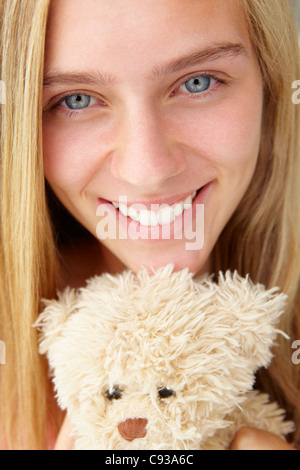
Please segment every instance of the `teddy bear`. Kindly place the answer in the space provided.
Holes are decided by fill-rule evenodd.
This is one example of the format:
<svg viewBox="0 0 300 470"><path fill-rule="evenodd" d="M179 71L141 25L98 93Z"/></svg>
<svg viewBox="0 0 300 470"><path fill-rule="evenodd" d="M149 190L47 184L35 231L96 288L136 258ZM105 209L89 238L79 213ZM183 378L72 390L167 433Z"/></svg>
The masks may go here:
<svg viewBox="0 0 300 470"><path fill-rule="evenodd" d="M254 284L249 277L241 277L237 271L197 276L185 269L177 272L172 264L149 272L145 268L135 273L128 269L120 274L103 274L89 279L84 287L75 289L68 287L54 299L43 300L44 308L35 325L39 330L39 349L41 354L46 354L60 407L68 413L76 437L75 450L216 450L227 449L237 430L244 426L251 426L272 432L282 437L293 431L293 423L286 421L284 411L275 403L270 403L268 396L253 389L256 371L261 367L267 367L272 359L272 346L278 334L285 334L278 330L278 320L284 309L287 297L276 288L266 289L262 284Z"/></svg>

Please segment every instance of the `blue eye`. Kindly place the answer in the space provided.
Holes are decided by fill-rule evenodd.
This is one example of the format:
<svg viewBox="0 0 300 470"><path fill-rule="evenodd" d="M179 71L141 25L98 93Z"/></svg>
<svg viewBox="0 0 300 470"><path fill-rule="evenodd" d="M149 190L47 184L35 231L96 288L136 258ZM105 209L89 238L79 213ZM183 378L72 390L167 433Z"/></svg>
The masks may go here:
<svg viewBox="0 0 300 470"><path fill-rule="evenodd" d="M69 109L74 110L81 110L88 107L90 105L91 101L91 97L87 95L83 94L75 94L65 98L63 102L64 102Z"/></svg>
<svg viewBox="0 0 300 470"><path fill-rule="evenodd" d="M200 76L194 77L188 80L182 85L187 92L195 94L197 93L201 93L208 90L216 81L213 77L211 77L203 75L204 76Z"/></svg>

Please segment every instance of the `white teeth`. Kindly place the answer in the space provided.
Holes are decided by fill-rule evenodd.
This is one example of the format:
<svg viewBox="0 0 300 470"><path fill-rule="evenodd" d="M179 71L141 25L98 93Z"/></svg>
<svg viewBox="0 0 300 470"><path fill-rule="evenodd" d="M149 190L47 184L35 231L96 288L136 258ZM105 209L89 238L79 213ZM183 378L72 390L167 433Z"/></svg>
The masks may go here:
<svg viewBox="0 0 300 470"><path fill-rule="evenodd" d="M127 208L127 215L132 219L136 221L139 221L139 212L132 207L128 207L130 208Z"/></svg>
<svg viewBox="0 0 300 470"><path fill-rule="evenodd" d="M148 226L157 226L159 223L158 217L158 213L156 213L152 211L145 210L141 210L140 212L139 210L139 218L138 220L141 225Z"/></svg>
<svg viewBox="0 0 300 470"><path fill-rule="evenodd" d="M162 225L167 225L173 222L175 218L175 208L171 208L170 206L165 206L165 207L159 210L158 214L159 224ZM177 215L179 215L183 212L183 208L180 213L177 209ZM177 207L181 206L179 204L175 206Z"/></svg>
<svg viewBox="0 0 300 470"><path fill-rule="evenodd" d="M128 215L128 207L124 204L119 204L119 210L123 215L127 217Z"/></svg>
<svg viewBox="0 0 300 470"><path fill-rule="evenodd" d="M172 206L169 206L165 204L162 204L158 212L155 212L151 210L137 210L132 207L128 207L124 204L113 202L114 207L120 211L123 215L132 219L138 222L144 226L149 226L166 225L172 223L176 217L181 215L184 210L191 208L193 200L196 196L197 192L196 191L189 196L183 201L179 202Z"/></svg>

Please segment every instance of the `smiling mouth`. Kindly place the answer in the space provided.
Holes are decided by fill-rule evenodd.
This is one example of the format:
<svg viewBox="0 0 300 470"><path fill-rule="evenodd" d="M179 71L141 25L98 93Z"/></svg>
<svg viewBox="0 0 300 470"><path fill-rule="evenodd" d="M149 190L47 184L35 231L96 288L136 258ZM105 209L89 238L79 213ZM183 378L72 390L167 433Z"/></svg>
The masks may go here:
<svg viewBox="0 0 300 470"><path fill-rule="evenodd" d="M184 199L171 205L165 204L152 204L150 210L144 205L140 203L138 204L133 204L129 206L124 202L124 198L120 198L118 202L111 202L111 203L117 211L125 217L127 217L143 226L159 226L168 225L174 222L175 218L182 215L184 211L190 209L192 206L193 202L203 188L202 186L199 190L195 191Z"/></svg>

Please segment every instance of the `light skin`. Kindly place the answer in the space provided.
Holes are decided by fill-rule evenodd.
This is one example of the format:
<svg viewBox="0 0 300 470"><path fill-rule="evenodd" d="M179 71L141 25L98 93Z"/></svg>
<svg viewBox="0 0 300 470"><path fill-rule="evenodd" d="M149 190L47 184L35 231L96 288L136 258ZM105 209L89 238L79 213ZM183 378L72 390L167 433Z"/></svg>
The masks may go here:
<svg viewBox="0 0 300 470"><path fill-rule="evenodd" d="M46 41L43 133L45 176L57 196L69 211L94 235L99 219L96 214L100 199L117 202L120 196L126 196L129 202L158 203L167 201L171 204L209 183L205 197L204 244L203 249L187 251L185 238L154 241L110 239L98 243L106 271L115 272L127 267L135 271L142 266L154 268L172 262L177 270L188 267L191 272L201 273L210 269L211 252L223 229L242 199L250 184L255 170L260 142L263 101L263 84L258 63L247 33L245 22L233 0L144 0L115 0L113 10L109 2L99 0L52 0ZM69 423L67 419L57 440L56 449L72 448ZM90 259L91 274L98 270ZM267 433L266 442L274 443ZM239 439L232 444L237 448ZM253 449L256 444L252 434ZM280 440L278 446L287 444Z"/></svg>

